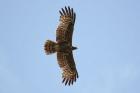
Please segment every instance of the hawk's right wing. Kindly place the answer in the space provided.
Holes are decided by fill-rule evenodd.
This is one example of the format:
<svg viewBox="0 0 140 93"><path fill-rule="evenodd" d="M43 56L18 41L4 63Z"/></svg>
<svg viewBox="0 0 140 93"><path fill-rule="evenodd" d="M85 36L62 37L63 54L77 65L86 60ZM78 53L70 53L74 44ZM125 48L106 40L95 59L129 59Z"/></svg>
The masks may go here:
<svg viewBox="0 0 140 93"><path fill-rule="evenodd" d="M72 45L72 37L74 28L75 18L76 20L76 15L73 10L74 9L69 7L67 8L66 6L64 10L63 7L61 11L59 11L60 13L60 24L58 26L56 33L56 40L59 44L59 42L65 42L63 41L70 43L68 44Z"/></svg>

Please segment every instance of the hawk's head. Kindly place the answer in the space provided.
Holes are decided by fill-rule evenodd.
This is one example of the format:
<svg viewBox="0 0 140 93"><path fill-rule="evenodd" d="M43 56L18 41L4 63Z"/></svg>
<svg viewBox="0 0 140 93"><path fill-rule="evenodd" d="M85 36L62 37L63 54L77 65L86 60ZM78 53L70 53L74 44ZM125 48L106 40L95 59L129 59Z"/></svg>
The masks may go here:
<svg viewBox="0 0 140 93"><path fill-rule="evenodd" d="M76 50L77 48L78 47L73 47L72 45L72 50Z"/></svg>

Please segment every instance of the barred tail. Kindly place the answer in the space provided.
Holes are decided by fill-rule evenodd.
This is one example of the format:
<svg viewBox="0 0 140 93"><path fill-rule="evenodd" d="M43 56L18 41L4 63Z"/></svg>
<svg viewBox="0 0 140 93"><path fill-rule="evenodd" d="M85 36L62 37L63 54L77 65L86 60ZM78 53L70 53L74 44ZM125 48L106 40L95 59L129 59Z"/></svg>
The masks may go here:
<svg viewBox="0 0 140 93"><path fill-rule="evenodd" d="M47 40L47 41L44 46L44 51L45 49L46 54L51 54L56 52L55 47L56 43L50 40Z"/></svg>

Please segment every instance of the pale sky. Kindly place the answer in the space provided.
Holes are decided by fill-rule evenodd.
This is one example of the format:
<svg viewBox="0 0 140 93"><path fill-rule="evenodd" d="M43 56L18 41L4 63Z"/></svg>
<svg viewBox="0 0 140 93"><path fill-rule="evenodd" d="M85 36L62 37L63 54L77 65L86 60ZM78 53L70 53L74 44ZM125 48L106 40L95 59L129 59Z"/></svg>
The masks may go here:
<svg viewBox="0 0 140 93"><path fill-rule="evenodd" d="M0 0L0 93L140 93L140 27L140 0L68 0L4 0ZM56 54L51 55L47 56L43 49L44 44L47 39L55 40L56 35L55 34L56 29L59 22L59 10L64 7L68 5L73 8L76 13L77 17L75 27L73 39L73 45L78 47L78 50L74 51L74 56L78 72L79 72L79 78L76 83L72 86L65 86L61 82L62 80L61 75L61 71L57 63Z"/></svg>

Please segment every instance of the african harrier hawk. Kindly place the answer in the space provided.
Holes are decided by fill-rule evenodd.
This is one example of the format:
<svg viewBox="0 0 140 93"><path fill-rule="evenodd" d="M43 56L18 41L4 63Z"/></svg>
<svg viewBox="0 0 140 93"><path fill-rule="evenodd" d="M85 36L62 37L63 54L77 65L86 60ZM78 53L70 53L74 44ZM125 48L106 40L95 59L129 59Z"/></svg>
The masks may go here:
<svg viewBox="0 0 140 93"><path fill-rule="evenodd" d="M68 85L74 84L72 83L77 81L76 80L78 77L78 72L77 72L73 56L73 52L72 51L78 48L72 46L72 38L74 27L75 20L76 16L75 11L74 13L73 8L67 7L64 8L63 7L61 11L59 11L60 15L60 24L59 24L57 29L56 32L56 42L50 41L52 40L47 40L47 41L44 46L44 47L46 54L51 54L57 52L57 57L58 63L63 72L62 75L63 81L62 81L65 85L69 84Z"/></svg>

